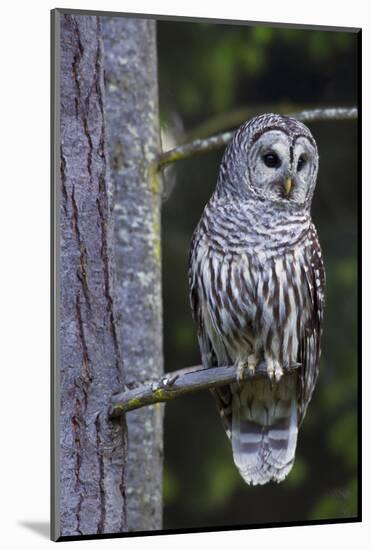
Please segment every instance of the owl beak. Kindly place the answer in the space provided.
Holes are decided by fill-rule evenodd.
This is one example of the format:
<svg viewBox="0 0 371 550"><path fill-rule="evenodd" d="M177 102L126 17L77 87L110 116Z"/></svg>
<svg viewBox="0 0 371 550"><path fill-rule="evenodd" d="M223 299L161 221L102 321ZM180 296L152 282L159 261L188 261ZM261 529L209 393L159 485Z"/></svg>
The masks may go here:
<svg viewBox="0 0 371 550"><path fill-rule="evenodd" d="M284 188L286 195L289 195L290 192L292 187L292 181L291 177L288 177L285 182L284 184Z"/></svg>

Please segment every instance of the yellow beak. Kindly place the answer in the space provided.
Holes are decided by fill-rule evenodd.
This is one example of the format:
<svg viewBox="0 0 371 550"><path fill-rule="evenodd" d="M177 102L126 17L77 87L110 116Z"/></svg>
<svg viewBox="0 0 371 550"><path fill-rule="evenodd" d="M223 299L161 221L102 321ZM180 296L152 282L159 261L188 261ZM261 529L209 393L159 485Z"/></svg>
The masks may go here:
<svg viewBox="0 0 371 550"><path fill-rule="evenodd" d="M284 187L287 196L289 194L292 186L292 181L290 176L285 182Z"/></svg>

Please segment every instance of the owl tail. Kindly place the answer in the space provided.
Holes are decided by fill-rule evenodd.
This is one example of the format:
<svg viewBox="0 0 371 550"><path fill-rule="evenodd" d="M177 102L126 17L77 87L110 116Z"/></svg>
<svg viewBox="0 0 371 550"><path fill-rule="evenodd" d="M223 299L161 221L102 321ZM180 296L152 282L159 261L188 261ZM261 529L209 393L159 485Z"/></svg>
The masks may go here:
<svg viewBox="0 0 371 550"><path fill-rule="evenodd" d="M228 388L230 399L227 405L226 393L227 387L224 391L224 400L218 399L220 411L226 425L227 433L231 439L234 461L241 475L247 483L252 485L265 484L271 481L280 482L286 477L292 468L294 462L297 439L298 427L296 375L284 377L278 384L271 385L268 380L257 380L240 385L234 384Z"/></svg>
<svg viewBox="0 0 371 550"><path fill-rule="evenodd" d="M246 383L241 387L232 385L232 412L231 437L234 461L242 476L248 484L264 484L270 481L280 482L285 478L292 468L294 462L297 439L298 427L296 376L286 376L279 383L272 386L268 380L258 380Z"/></svg>

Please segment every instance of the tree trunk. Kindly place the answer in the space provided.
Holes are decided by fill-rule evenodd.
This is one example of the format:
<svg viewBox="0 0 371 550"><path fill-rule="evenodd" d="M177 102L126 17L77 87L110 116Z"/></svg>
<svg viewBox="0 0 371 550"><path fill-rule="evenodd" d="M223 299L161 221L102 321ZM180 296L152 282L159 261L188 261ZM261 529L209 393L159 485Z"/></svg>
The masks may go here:
<svg viewBox="0 0 371 550"><path fill-rule="evenodd" d="M125 471L126 436L123 422L108 422L106 412L112 394L122 388L123 374L120 347L121 336L118 330L113 291L113 237L109 193L109 174L104 111L103 54L98 17L61 15L60 20L60 214L60 306L59 310L60 336L60 400L59 404L60 422L60 481L59 505L60 509L60 536L123 532L127 529L126 514L126 490Z"/></svg>
<svg viewBox="0 0 371 550"><path fill-rule="evenodd" d="M114 185L114 207L115 251L117 274L117 293L120 315L120 330L119 339L122 343L126 380L139 380L158 379L163 372L160 229L161 186L157 175L151 164L160 151L157 78L156 33L155 21L120 17L101 17L105 51L106 106L111 172ZM128 431L128 464L127 468L128 530L145 530L162 529L162 494L163 414L162 404L131 412L127 417Z"/></svg>

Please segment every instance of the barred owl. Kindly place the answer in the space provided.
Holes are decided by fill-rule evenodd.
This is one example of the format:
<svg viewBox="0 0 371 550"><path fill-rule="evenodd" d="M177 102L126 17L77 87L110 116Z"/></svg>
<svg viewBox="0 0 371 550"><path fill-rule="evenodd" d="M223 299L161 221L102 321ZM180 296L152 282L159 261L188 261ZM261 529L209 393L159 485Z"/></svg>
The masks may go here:
<svg viewBox="0 0 371 550"><path fill-rule="evenodd" d="M270 481L281 482L290 471L294 462L298 429L306 413L318 376L324 295L325 276L320 247L310 213L318 167L318 156L316 143L308 128L294 118L272 114L265 114L252 119L237 130L224 153L215 190L204 211L192 238L189 269L190 297L204 367L237 365L236 383L213 390L226 431L231 441L234 461L241 475L248 484L264 484ZM267 372L263 379L253 376L259 364ZM285 369L298 362L301 366L291 374L285 373Z"/></svg>

